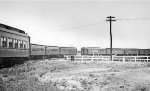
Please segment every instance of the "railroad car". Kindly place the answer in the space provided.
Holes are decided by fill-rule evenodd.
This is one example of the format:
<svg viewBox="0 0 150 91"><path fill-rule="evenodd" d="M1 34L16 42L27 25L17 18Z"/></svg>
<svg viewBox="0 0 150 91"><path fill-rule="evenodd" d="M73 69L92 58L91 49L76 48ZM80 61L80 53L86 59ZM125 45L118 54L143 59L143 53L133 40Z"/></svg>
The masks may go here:
<svg viewBox="0 0 150 91"><path fill-rule="evenodd" d="M106 55L106 49L98 47L82 47L81 50L81 54L84 55L98 55L96 56L101 55Z"/></svg>
<svg viewBox="0 0 150 91"><path fill-rule="evenodd" d="M124 49L120 48L112 48L112 55L118 55L116 56L124 55ZM110 48L107 48L106 51L107 51L107 55L110 55Z"/></svg>
<svg viewBox="0 0 150 91"><path fill-rule="evenodd" d="M29 55L29 49L30 41L30 37L22 30L8 26L9 25L0 24L0 64L9 64L11 65L12 63L24 61L24 59L28 59Z"/></svg>
<svg viewBox="0 0 150 91"><path fill-rule="evenodd" d="M128 48L124 49L125 51L125 55L130 56L135 56L139 55L139 50L141 49Z"/></svg>
<svg viewBox="0 0 150 91"><path fill-rule="evenodd" d="M60 47L60 55L76 55L77 53L77 48L75 47Z"/></svg>
<svg viewBox="0 0 150 91"><path fill-rule="evenodd" d="M45 58L46 56L45 45L33 44L29 45L31 46L31 51L30 58L32 59L36 59Z"/></svg>
<svg viewBox="0 0 150 91"><path fill-rule="evenodd" d="M60 51L58 46L46 46L45 50L46 48L46 56L49 58L59 58L60 56Z"/></svg>
<svg viewBox="0 0 150 91"><path fill-rule="evenodd" d="M150 49L140 49L139 51L139 55L148 56L150 56Z"/></svg>

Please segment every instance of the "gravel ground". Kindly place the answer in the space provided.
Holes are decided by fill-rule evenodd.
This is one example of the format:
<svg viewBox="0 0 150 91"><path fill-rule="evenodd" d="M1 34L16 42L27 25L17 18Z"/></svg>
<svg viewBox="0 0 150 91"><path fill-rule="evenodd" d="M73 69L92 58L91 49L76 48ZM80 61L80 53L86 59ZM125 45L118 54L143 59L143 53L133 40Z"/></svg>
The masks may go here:
<svg viewBox="0 0 150 91"><path fill-rule="evenodd" d="M150 63L123 62L87 62L89 63L83 62L74 62L66 61L62 59L52 60L47 59L43 60L31 60L21 65L16 66L9 68L4 68L0 70L0 91L150 91Z"/></svg>

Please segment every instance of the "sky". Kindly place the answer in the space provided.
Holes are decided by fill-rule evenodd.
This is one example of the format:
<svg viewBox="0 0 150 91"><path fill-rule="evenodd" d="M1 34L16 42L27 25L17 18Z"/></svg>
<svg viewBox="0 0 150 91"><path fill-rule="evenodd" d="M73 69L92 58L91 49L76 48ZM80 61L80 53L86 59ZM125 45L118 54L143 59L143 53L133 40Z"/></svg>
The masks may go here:
<svg viewBox="0 0 150 91"><path fill-rule="evenodd" d="M23 30L31 37L31 42L37 44L55 46L77 47L79 49L82 47L97 47L106 48L110 47L110 26L109 22L105 21L108 16L114 16L116 21L112 23L113 47L114 48L150 48L150 0L86 0L30 0L0 0L0 23L1 23Z"/></svg>

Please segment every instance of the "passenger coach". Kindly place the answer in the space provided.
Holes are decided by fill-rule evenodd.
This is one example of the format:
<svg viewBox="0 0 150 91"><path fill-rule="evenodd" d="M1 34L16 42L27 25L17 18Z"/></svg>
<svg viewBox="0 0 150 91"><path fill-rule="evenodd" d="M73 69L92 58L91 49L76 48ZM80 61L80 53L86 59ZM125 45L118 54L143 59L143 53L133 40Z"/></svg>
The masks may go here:
<svg viewBox="0 0 150 91"><path fill-rule="evenodd" d="M60 50L58 46L46 46L45 50L46 48L46 56L49 58L60 58L61 57L60 52Z"/></svg>
<svg viewBox="0 0 150 91"><path fill-rule="evenodd" d="M23 60L28 58L29 56L29 52L30 38L24 31L19 29L15 28L2 24L0 24L0 64L8 64L12 65L10 64L17 62L16 59L17 60L21 60L19 61L18 62L19 62L23 61Z"/></svg>
<svg viewBox="0 0 150 91"><path fill-rule="evenodd" d="M71 55L69 56L73 55L72 56L77 54L77 48L75 47L60 47L60 54L66 56L67 55Z"/></svg>
<svg viewBox="0 0 150 91"><path fill-rule="evenodd" d="M112 48L112 55L119 56L150 56L150 49L143 49L129 48ZM104 55L110 55L110 48L106 48L92 47L82 47L81 50L81 55L93 55L97 56Z"/></svg>
<svg viewBox="0 0 150 91"><path fill-rule="evenodd" d="M45 58L46 54L45 53L45 45L33 44L30 45L31 49L30 47L31 54L30 52L30 59L38 59Z"/></svg>
<svg viewBox="0 0 150 91"><path fill-rule="evenodd" d="M95 55L95 56L106 55L107 53L107 52L105 48L95 47L82 47L81 50L81 55L92 55L90 56Z"/></svg>

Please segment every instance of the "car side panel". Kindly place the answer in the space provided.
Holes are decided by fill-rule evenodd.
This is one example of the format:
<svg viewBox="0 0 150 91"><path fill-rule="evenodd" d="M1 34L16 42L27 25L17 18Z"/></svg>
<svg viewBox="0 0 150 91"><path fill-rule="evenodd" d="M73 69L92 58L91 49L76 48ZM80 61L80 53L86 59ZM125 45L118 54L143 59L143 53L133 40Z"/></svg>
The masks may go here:
<svg viewBox="0 0 150 91"><path fill-rule="evenodd" d="M31 45L31 55L46 55L45 52L45 45L32 44Z"/></svg>

